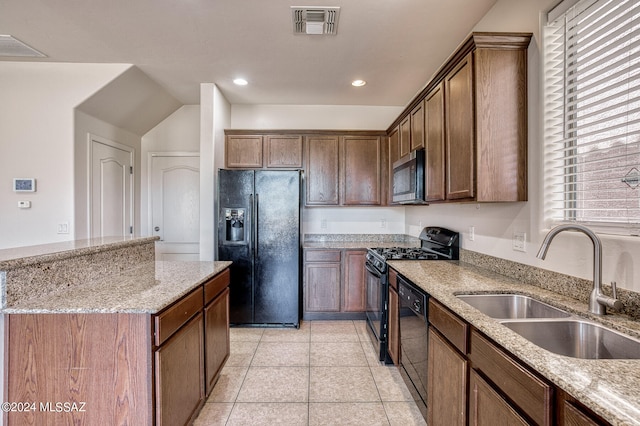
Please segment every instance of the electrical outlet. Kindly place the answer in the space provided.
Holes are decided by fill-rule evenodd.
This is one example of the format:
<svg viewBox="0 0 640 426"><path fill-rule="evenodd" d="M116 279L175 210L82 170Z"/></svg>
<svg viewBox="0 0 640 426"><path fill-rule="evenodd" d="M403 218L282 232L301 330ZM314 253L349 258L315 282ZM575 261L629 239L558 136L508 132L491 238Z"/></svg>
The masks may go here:
<svg viewBox="0 0 640 426"><path fill-rule="evenodd" d="M324 217L322 220L321 218L320 224L320 228L323 229L327 229L327 221Z"/></svg>
<svg viewBox="0 0 640 426"><path fill-rule="evenodd" d="M69 232L69 223L67 222L63 222L65 223L59 223L57 226L57 233L60 234L68 234Z"/></svg>
<svg viewBox="0 0 640 426"><path fill-rule="evenodd" d="M512 243L512 247L514 251L517 251L526 252L526 234L527 233L518 231L518 232L514 231L513 236Z"/></svg>
<svg viewBox="0 0 640 426"><path fill-rule="evenodd" d="M475 239L475 227L473 226L469 226L468 233L469 242L470 241L474 241Z"/></svg>
<svg viewBox="0 0 640 426"><path fill-rule="evenodd" d="M384 219L380 219L380 228L386 228L386 219L382 218Z"/></svg>

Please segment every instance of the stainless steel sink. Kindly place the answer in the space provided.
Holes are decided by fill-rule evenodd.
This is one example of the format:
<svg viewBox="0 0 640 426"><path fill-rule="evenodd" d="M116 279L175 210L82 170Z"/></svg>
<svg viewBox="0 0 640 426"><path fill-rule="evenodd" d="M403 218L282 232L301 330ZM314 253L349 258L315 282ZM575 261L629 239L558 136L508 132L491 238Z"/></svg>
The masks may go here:
<svg viewBox="0 0 640 426"><path fill-rule="evenodd" d="M576 319L569 320L527 321L502 321L501 323L536 345L556 354L585 359L640 359L640 341L594 323Z"/></svg>
<svg viewBox="0 0 640 426"><path fill-rule="evenodd" d="M457 298L467 303L490 317L498 319L559 318L570 317L569 313L527 296L515 294L477 294L475 295L457 295Z"/></svg>

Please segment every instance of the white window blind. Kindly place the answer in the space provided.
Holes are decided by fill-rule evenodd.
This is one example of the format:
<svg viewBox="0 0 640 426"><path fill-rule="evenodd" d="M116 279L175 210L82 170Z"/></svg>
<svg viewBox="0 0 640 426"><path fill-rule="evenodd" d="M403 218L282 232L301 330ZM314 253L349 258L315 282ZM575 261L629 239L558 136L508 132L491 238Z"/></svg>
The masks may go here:
<svg viewBox="0 0 640 426"><path fill-rule="evenodd" d="M572 221L607 227L636 235L640 227L640 0L580 0L545 27L544 36L545 50L545 150L546 214L554 221Z"/></svg>

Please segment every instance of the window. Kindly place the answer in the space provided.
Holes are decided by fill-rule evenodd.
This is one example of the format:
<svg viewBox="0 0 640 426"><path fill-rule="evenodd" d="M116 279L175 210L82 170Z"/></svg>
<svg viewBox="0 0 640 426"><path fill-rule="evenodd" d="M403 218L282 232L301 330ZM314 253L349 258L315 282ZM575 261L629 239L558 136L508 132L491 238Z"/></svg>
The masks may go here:
<svg viewBox="0 0 640 426"><path fill-rule="evenodd" d="M640 230L640 3L636 0L566 0L549 13L549 23L544 27L545 61L545 155L546 209L547 217L558 222L578 222L637 235Z"/></svg>

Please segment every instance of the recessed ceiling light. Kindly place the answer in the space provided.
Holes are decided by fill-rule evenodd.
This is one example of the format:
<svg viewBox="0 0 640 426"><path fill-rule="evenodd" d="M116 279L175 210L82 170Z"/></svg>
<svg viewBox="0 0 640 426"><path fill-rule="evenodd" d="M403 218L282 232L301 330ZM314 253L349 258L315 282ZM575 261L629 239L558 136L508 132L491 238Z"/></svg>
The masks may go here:
<svg viewBox="0 0 640 426"><path fill-rule="evenodd" d="M233 80L234 84L238 85L243 86L248 84L248 81L242 78L237 78Z"/></svg>
<svg viewBox="0 0 640 426"><path fill-rule="evenodd" d="M356 87L360 87L365 85L366 83L366 81L357 79L359 80L354 80L351 84Z"/></svg>

